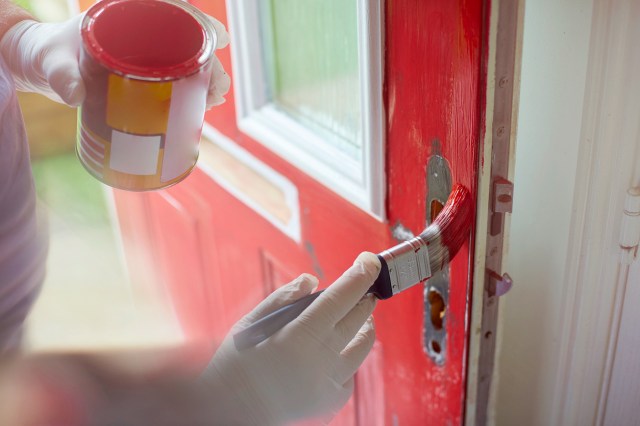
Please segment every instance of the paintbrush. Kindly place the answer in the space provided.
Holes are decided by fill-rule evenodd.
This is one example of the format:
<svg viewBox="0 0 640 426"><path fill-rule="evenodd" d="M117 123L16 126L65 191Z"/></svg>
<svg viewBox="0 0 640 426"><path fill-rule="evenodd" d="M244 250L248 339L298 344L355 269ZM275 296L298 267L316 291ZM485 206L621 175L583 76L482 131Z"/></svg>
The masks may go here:
<svg viewBox="0 0 640 426"><path fill-rule="evenodd" d="M458 184L453 189L445 205L433 223L419 235L378 254L381 265L380 273L366 294L373 294L380 299L387 299L419 283L426 281L435 273L447 266L463 244L468 239L472 218L472 205L470 193L466 188ZM308 295L269 314L234 335L235 347L240 350L252 347L263 341L300 315L324 290Z"/></svg>

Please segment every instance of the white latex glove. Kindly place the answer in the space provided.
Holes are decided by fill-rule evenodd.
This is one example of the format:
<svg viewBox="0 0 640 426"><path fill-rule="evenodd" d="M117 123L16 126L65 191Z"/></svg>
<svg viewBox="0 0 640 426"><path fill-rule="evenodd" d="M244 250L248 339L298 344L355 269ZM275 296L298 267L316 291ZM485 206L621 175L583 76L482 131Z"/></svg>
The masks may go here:
<svg viewBox="0 0 640 426"><path fill-rule="evenodd" d="M318 284L316 277L305 274L274 292L235 325L218 350L202 377L202 382L212 394L212 403L216 409L214 424L229 425L279 425L295 419L314 417L331 418L347 402L353 391L355 373L370 351L375 341L372 313L377 300L371 295L363 296L379 274L380 262L373 253L362 253L348 270L320 296L295 320L255 347L239 351L235 349L232 336L265 315L314 291Z"/></svg>
<svg viewBox="0 0 640 426"><path fill-rule="evenodd" d="M80 75L78 63L78 54L81 42L79 30L82 14L62 23L41 23L31 20L22 20L9 29L0 41L0 50L7 64L11 70L17 90L40 93L58 102L62 102L72 106L78 106L84 98L85 90Z"/></svg>
<svg viewBox="0 0 640 426"><path fill-rule="evenodd" d="M212 59L213 63L213 72L209 87L207 98L207 108L220 105L225 102L225 98L223 96L229 91L231 84L231 80L229 76L225 71L219 59L215 55ZM223 24L210 16L209 18L216 32L217 40L216 49L221 49L226 47L230 41L230 37Z"/></svg>
<svg viewBox="0 0 640 426"><path fill-rule="evenodd" d="M22 20L9 29L0 41L0 52L11 70L17 90L43 94L53 100L75 107L81 104L85 96L85 88L80 75L78 59L81 44L80 25L83 15L79 15L61 23L41 23L31 20ZM230 78L225 72L219 60L214 55L213 62L213 71L207 98L207 108L221 104L225 101L223 97L230 89ZM218 37L217 49L229 45L229 36L222 24L210 17Z"/></svg>

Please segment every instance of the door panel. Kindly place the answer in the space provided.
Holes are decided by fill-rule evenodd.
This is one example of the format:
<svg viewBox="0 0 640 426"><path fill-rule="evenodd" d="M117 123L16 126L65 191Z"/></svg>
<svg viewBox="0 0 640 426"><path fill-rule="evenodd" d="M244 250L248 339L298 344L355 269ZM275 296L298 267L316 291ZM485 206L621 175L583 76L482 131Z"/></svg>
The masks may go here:
<svg viewBox="0 0 640 426"><path fill-rule="evenodd" d="M439 147L450 166L453 183L461 183L468 187L475 197L478 165L479 135L484 117L483 104L484 94L480 92L483 34L483 1L388 1L386 13L386 82L388 125L387 155L388 191L388 216L390 224L400 223L417 234L423 229L427 218L425 165ZM442 366L437 366L424 355L421 322L426 312L422 288L417 288L388 304L383 301L384 308L376 312L380 339L384 347L385 363L391 359L393 364L387 367L385 380L386 388L387 424L394 424L389 420L397 418L399 424L460 424L463 419L469 303L473 258L472 243L464 245L450 265L449 295L445 313L447 359Z"/></svg>
<svg viewBox="0 0 640 426"><path fill-rule="evenodd" d="M129 219L151 224L147 243L161 255L142 258L146 262L156 263L175 299L175 307L187 335L198 336L208 332L214 339L274 289L305 271L316 274L325 288L346 269L361 250L379 252L397 243L391 231L399 226L418 235L427 224L427 162L439 152L450 166L452 182L465 184L475 196L478 167L479 135L484 125L484 94L478 90L484 76L482 55L485 38L483 34L483 0L454 1L396 0L385 2L385 65L387 222L380 221L327 188L238 129L233 89L227 96L227 103L206 113L206 122L262 163L288 179L297 190L300 215L300 241L292 239L205 173L205 166L177 186L152 194L128 194L116 197L121 216L126 210L146 209L145 214L129 215ZM430 315L424 287L418 286L379 304L375 312L377 344L358 375L355 396L333 423L343 425L437 425L462 424L464 413L466 360L473 237L451 262L448 297L442 322L446 332L446 358L439 366L425 353L424 330L425 315ZM224 0L193 0L193 4L227 24ZM228 73L235 75L228 48L218 54ZM131 201L136 197L149 197L147 204ZM122 227L123 232L130 232L135 226Z"/></svg>
<svg viewBox="0 0 640 426"><path fill-rule="evenodd" d="M194 339L204 336L210 336L218 340L223 337L231 324L224 309L226 303L220 284L217 257L217 248L211 224L212 220L211 208L191 186L180 191L165 191L149 194L148 209L150 221L153 227L158 255L158 263L183 329L189 332L186 337ZM180 259L180 267L175 267L175 258Z"/></svg>

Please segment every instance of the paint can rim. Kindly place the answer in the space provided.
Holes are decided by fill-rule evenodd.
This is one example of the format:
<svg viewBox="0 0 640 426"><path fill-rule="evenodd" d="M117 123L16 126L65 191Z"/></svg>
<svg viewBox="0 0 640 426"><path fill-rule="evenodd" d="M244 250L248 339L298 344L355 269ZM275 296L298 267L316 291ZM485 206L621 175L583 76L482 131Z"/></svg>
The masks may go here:
<svg viewBox="0 0 640 426"><path fill-rule="evenodd" d="M188 3L178 0L103 0L93 5L86 13L82 20L81 29L84 50L96 61L114 73L127 78L149 81L170 81L183 79L204 69L210 64L217 44L217 35L212 23L206 15L198 9ZM119 58L107 51L97 36L95 31L96 25L106 12L118 7L123 11L133 4L164 7L168 6L167 11L173 8L173 13L185 13L198 24L202 33L202 42L197 51L187 59L178 63L152 68L135 64Z"/></svg>

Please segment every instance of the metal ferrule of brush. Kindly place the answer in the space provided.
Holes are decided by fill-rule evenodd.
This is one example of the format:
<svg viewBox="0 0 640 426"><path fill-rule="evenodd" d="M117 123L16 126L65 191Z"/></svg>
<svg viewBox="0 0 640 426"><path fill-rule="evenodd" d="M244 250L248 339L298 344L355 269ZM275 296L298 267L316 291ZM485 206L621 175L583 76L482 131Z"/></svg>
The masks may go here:
<svg viewBox="0 0 640 426"><path fill-rule="evenodd" d="M420 235L382 252L378 256L381 261L382 267L381 274L374 287L377 287L375 293L385 295L382 298L390 297L414 285L424 281L431 277L431 269L427 243ZM388 290L383 287L390 287Z"/></svg>

